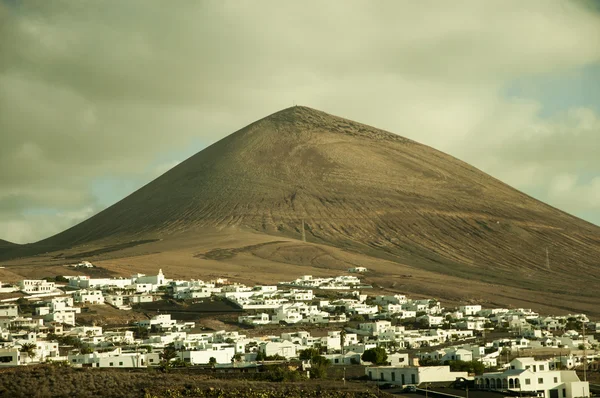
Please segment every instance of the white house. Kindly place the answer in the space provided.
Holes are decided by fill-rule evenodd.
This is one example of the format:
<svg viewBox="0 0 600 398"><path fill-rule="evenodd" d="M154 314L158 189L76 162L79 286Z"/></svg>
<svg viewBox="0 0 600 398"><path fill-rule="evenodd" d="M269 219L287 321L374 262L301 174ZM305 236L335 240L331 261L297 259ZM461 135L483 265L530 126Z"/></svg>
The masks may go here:
<svg viewBox="0 0 600 398"><path fill-rule="evenodd" d="M389 362L391 366L400 367L410 366L409 359L409 354L405 353L394 353L388 355L388 362Z"/></svg>
<svg viewBox="0 0 600 398"><path fill-rule="evenodd" d="M440 316L435 316L427 314L426 314L415 319L424 321L430 326L437 326L443 324L444 320L444 318Z"/></svg>
<svg viewBox="0 0 600 398"><path fill-rule="evenodd" d="M180 357L184 362L192 364L207 364L210 362L210 358L215 358L217 364L227 364L231 363L232 359L235 355L235 348L230 345L219 345L215 344L207 347L207 349L193 350L184 351L180 352Z"/></svg>
<svg viewBox="0 0 600 398"><path fill-rule="evenodd" d="M157 314L148 320L144 320L137 322L137 325L141 327L149 328L152 326L156 326L165 329L169 329L174 326L178 321L171 319L171 314Z"/></svg>
<svg viewBox="0 0 600 398"><path fill-rule="evenodd" d="M289 294L289 298L295 301L310 301L314 299L314 294L312 290L306 290L292 289Z"/></svg>
<svg viewBox="0 0 600 398"><path fill-rule="evenodd" d="M263 343L258 347L265 356L270 356L279 355L289 359L297 357L297 347L294 343L287 341L281 342L269 342Z"/></svg>
<svg viewBox="0 0 600 398"><path fill-rule="evenodd" d="M77 309L73 308L69 310L63 310L50 312L44 315L44 320L48 322L52 322L61 323L73 326L75 325L75 318L76 310ZM81 310L78 307L77 310Z"/></svg>
<svg viewBox="0 0 600 398"><path fill-rule="evenodd" d="M359 333L363 334L367 334L372 336L376 336L383 333L393 327L392 326L390 321L385 321L382 320L368 323L360 323L358 329Z"/></svg>
<svg viewBox="0 0 600 398"><path fill-rule="evenodd" d="M468 378L468 372L451 372L449 366L406 367L396 366L376 366L374 367L366 367L365 373L370 380L393 383L397 383L401 385L418 385L422 383L443 382L455 381L458 378Z"/></svg>
<svg viewBox="0 0 600 398"><path fill-rule="evenodd" d="M153 302L154 301L154 297L152 294L148 293L137 293L135 294L126 296L127 301L131 304L138 304L142 303Z"/></svg>
<svg viewBox="0 0 600 398"><path fill-rule="evenodd" d="M12 347L14 348L0 348L0 367L17 366L20 364L20 352L18 348Z"/></svg>
<svg viewBox="0 0 600 398"><path fill-rule="evenodd" d="M266 313L262 313L255 315L251 315L239 316L238 318L238 322L241 323L249 324L254 325L265 325L271 323L270 318L268 314Z"/></svg>
<svg viewBox="0 0 600 398"><path fill-rule="evenodd" d="M482 310L482 306L480 305L465 305L463 306L459 306L458 308L459 312L463 313L466 316L471 316L476 315Z"/></svg>
<svg viewBox="0 0 600 398"><path fill-rule="evenodd" d="M82 354L68 355L68 361L74 366L79 366L88 365L92 367L113 368L132 368L145 367L149 364L144 353L122 353L121 349L119 348L111 352L101 353L96 352L89 354Z"/></svg>
<svg viewBox="0 0 600 398"><path fill-rule="evenodd" d="M348 351L343 354L339 353L333 354L327 354L323 355L326 359L330 360L332 365L344 365L361 364L361 354L352 351Z"/></svg>
<svg viewBox="0 0 600 398"><path fill-rule="evenodd" d="M9 317L17 317L18 315L18 305L16 304L11 303L9 304L0 304L0 316Z"/></svg>
<svg viewBox="0 0 600 398"><path fill-rule="evenodd" d="M46 293L53 292L56 288L54 282L49 282L45 280L22 280L20 283L20 290L25 293L29 294L33 294Z"/></svg>
<svg viewBox="0 0 600 398"><path fill-rule="evenodd" d="M456 325L458 328L470 330L483 330L486 323L486 322L485 318L482 319L478 318L467 318L469 319L464 319L457 322Z"/></svg>
<svg viewBox="0 0 600 398"><path fill-rule="evenodd" d="M104 298L102 292L99 290L88 290L84 289L82 290L74 291L73 298L76 303L87 304L104 304Z"/></svg>
<svg viewBox="0 0 600 398"><path fill-rule="evenodd" d="M69 286L71 287L83 289L106 288L113 288L124 289L130 287L133 283L131 278L91 278L88 276L75 276L69 278Z"/></svg>
<svg viewBox="0 0 600 398"><path fill-rule="evenodd" d="M125 303L125 297L119 294L115 294L113 295L106 295L104 298L106 303L115 307L122 310L128 310L132 308L128 306Z"/></svg>
<svg viewBox="0 0 600 398"><path fill-rule="evenodd" d="M502 372L485 373L480 376L475 376L476 387L480 389L499 390L509 390L516 393L527 392L533 392L545 398L565 398L586 397L590 397L589 386L589 382L581 382L574 370L550 370L550 361L538 361L532 358L517 358L510 362L510 368Z"/></svg>
<svg viewBox="0 0 600 398"><path fill-rule="evenodd" d="M408 300L406 296L404 295L396 294L398 295L384 295L376 296L375 298L375 302L381 305L390 304L407 304Z"/></svg>

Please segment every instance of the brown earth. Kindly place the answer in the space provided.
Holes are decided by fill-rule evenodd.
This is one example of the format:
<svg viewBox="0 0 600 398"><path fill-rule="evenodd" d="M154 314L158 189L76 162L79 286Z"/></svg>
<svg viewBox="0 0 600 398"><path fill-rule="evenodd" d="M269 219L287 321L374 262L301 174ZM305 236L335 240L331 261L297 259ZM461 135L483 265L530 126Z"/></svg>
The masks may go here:
<svg viewBox="0 0 600 398"><path fill-rule="evenodd" d="M533 199L465 163L433 149L387 132L305 107L292 107L253 123L200 152L110 208L63 233L34 244L24 245L0 254L7 273L31 276L62 270L57 266L79 258L92 261L119 275L162 270L170 277L192 277L206 279L223 275L237 281L272 283L306 274L320 275L343 274L348 267L360 265L372 270L365 279L392 291L435 296L451 304L463 301L530 307L545 312L568 312L581 311L600 316L597 288L600 284L600 228ZM301 242L303 219L307 242Z"/></svg>
<svg viewBox="0 0 600 398"><path fill-rule="evenodd" d="M48 365L34 365L0 369L0 396L15 398L85 398L100 397L123 398L171 398L175 397L238 398L300 398L374 398L388 395L379 392L375 386L360 382L342 383L340 369L330 368L327 376L337 378L334 380L307 380L294 371L287 371L286 374L294 374L299 381L268 382L269 373L276 375L276 372L242 372L238 370L230 372L216 372L210 369L192 368L172 368L166 373L153 368L142 369L73 368L68 366ZM348 366L347 377L364 375L364 368L360 366Z"/></svg>

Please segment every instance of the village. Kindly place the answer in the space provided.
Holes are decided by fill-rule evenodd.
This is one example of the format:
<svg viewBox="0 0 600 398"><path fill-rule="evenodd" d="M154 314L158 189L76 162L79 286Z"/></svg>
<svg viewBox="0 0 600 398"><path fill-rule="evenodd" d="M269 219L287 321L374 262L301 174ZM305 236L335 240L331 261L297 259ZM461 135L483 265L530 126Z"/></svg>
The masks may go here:
<svg viewBox="0 0 600 398"><path fill-rule="evenodd" d="M413 391L438 383L459 381L479 390L500 391L507 395L528 395L552 398L590 397L590 384L577 375L576 369L587 371L598 367L600 322L591 322L585 314L542 315L526 308L487 308L471 303L445 309L437 299L415 299L399 294L375 294L372 286L362 282L361 276L369 271L362 267L352 267L345 274L323 278L306 275L274 285L248 286L221 278L209 281L168 279L160 269L156 275L135 274L128 278L97 278L81 275L21 281L17 284L0 284L0 367L23 366L48 363L61 363L76 367L106 368L203 367L215 370L258 370L263 364L298 362L298 371L310 377L320 377L315 370L324 365L345 369L358 368L365 382L397 386ZM124 326L83 324L77 320L91 307L109 306L119 311L135 311L139 305L164 301L191 302L204 301L225 303L239 311L236 330L207 330L167 312L161 312ZM79 271L94 268L93 264L85 261L73 266ZM279 326L285 331L273 335Z"/></svg>

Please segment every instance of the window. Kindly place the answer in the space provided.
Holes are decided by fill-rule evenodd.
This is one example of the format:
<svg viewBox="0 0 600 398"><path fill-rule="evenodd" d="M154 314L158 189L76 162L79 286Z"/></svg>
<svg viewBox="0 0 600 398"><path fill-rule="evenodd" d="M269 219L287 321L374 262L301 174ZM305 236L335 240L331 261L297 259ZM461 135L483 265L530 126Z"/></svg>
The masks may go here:
<svg viewBox="0 0 600 398"><path fill-rule="evenodd" d="M113 366L113 362L111 362L110 361L109 366Z"/></svg>
<svg viewBox="0 0 600 398"><path fill-rule="evenodd" d="M566 389L563 388L562 390L562 394L563 398L566 398Z"/></svg>
<svg viewBox="0 0 600 398"><path fill-rule="evenodd" d="M558 377L554 377L554 383L558 383Z"/></svg>
<svg viewBox="0 0 600 398"><path fill-rule="evenodd" d="M149 360L150 363L153 363L154 361L153 357L152 359L151 357Z"/></svg>
<svg viewBox="0 0 600 398"><path fill-rule="evenodd" d="M531 379L525 379L525 383L526 385L530 385L531 383Z"/></svg>
<svg viewBox="0 0 600 398"><path fill-rule="evenodd" d="M543 378L538 378L538 384L543 384L544 383Z"/></svg>
<svg viewBox="0 0 600 398"><path fill-rule="evenodd" d="M123 366L123 362L119 362L119 366Z"/></svg>
<svg viewBox="0 0 600 398"><path fill-rule="evenodd" d="M543 365L539 365L539 369L540 371L544 371L545 370L545 366Z"/></svg>
<svg viewBox="0 0 600 398"><path fill-rule="evenodd" d="M392 371L391 376L392 381L395 381L396 380L396 376L394 371L393 373Z"/></svg>

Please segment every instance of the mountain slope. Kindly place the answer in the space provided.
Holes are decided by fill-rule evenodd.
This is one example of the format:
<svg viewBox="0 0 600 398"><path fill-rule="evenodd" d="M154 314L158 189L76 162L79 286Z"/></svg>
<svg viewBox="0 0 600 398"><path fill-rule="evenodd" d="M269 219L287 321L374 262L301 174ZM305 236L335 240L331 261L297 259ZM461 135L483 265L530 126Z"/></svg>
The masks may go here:
<svg viewBox="0 0 600 398"><path fill-rule="evenodd" d="M600 282L600 228L539 202L457 159L426 146L387 132L305 107L292 107L255 122L200 152L113 206L67 231L27 247L36 252L57 250L94 241L123 242L138 239L163 239L208 228L234 227L299 239L303 220L308 241L329 245L446 275L528 288L593 295L585 286Z"/></svg>
<svg viewBox="0 0 600 398"><path fill-rule="evenodd" d="M8 252L9 250L13 250L19 246L20 245L10 242L0 239L0 254L2 254L4 252Z"/></svg>

